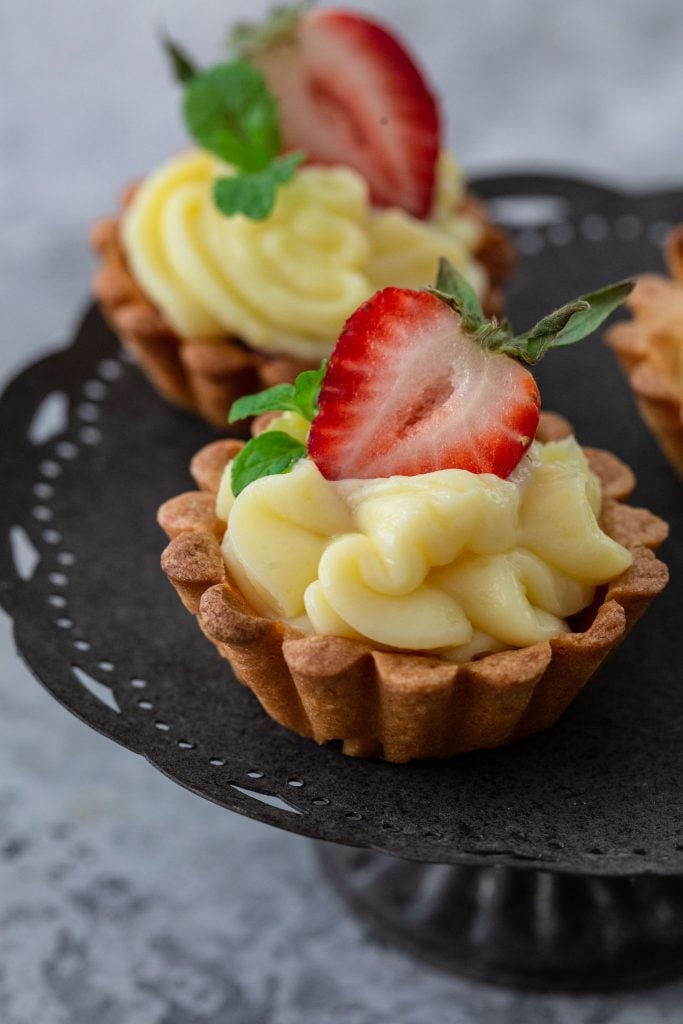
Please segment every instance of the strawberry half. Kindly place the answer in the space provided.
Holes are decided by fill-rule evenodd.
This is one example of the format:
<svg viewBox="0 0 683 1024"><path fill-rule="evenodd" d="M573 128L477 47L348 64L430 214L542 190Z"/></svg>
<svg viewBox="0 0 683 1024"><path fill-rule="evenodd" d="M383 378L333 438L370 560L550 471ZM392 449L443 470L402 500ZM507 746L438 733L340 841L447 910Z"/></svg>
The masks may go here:
<svg viewBox="0 0 683 1024"><path fill-rule="evenodd" d="M348 320L327 367L299 374L294 385L280 384L257 395L242 398L232 407L230 422L258 413L295 410L311 423L307 447L285 432L264 432L250 439L234 463L231 478L235 496L257 478L287 472L308 453L327 479L380 478L395 475L418 475L452 467L507 477L531 443L539 421L540 396L534 380L520 362L535 363L551 348L570 346L593 332L633 290L633 280L611 285L569 303L546 316L529 331L515 337L509 323L486 319L475 292L445 259L441 259L436 287L423 292L391 287L377 293Z"/></svg>
<svg viewBox="0 0 683 1024"><path fill-rule="evenodd" d="M507 355L485 351L465 330L462 316L433 293L388 287L374 296L349 319L332 356L319 397L319 411L309 434L308 452L327 479L369 478L422 474L450 467L507 477L532 442L539 420L540 395L533 376L518 362Z"/></svg>
<svg viewBox="0 0 683 1024"><path fill-rule="evenodd" d="M251 32L255 40L242 46L243 53L260 69L279 104L283 138L286 149L304 149L310 162L329 165L343 164L357 170L368 182L373 203L380 206L397 206L418 217L427 217L432 209L437 159L440 149L440 126L437 105L422 75L400 42L380 25L356 13L327 9L308 12L289 23L288 30L278 33L264 28Z"/></svg>
<svg viewBox="0 0 683 1024"><path fill-rule="evenodd" d="M507 478L531 443L539 422L540 395L533 377L521 363L537 363L550 349L569 346L592 333L625 300L635 284L629 280L608 286L564 305L543 318L529 331L515 337L509 323L486 319L474 290L446 259L441 259L436 287L425 292L390 287L377 293L348 320L333 353L320 390L318 415L314 418L308 440L308 452L327 479L380 478L395 475L418 475L452 467Z"/></svg>

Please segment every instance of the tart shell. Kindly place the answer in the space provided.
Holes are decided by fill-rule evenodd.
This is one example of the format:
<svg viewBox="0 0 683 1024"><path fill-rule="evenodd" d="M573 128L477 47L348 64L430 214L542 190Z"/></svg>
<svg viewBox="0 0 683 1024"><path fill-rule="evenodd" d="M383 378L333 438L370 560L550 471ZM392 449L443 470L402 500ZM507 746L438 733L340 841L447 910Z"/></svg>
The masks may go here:
<svg viewBox="0 0 683 1024"><path fill-rule="evenodd" d="M653 553L669 532L666 523L649 512L623 504L636 483L632 471L611 454L595 449L584 449L603 490L602 528L634 554L632 567L601 591L593 605L574 618L574 632L530 647L496 653L459 665L425 654L380 650L367 643L331 636L306 635L284 623L260 616L249 606L224 566L219 544L227 525L215 517L215 498L224 467L242 447L239 441L225 440L208 445L195 456L190 470L200 490L176 496L161 507L157 519L171 541L162 556L162 568L188 610L196 616L203 633L230 663L238 679L252 690L268 714L283 726L320 743L341 739L345 754L401 762L428 757L448 758L462 752L505 745L551 726L584 687L606 657L616 648L669 579L666 567ZM564 437L569 427L558 417L544 416L539 436L545 439Z"/></svg>
<svg viewBox="0 0 683 1024"><path fill-rule="evenodd" d="M278 383L292 381L301 370L316 368L320 364L257 352L236 338L227 337L210 341L179 336L137 284L127 264L121 240L121 217L101 219L94 224L90 234L91 245L99 259L99 266L92 280L92 289L109 324L132 354L156 390L170 403L196 412L218 429L226 432L228 413L233 402L242 395L254 393ZM479 247L474 255L487 269L491 284L484 304L489 315L502 313L503 304L502 286L514 270L515 256L511 241L503 231L488 221L484 208L474 197L467 196L462 210L481 220L484 230ZM130 202L136 187L131 185L122 196L123 210Z"/></svg>
<svg viewBox="0 0 683 1024"><path fill-rule="evenodd" d="M606 342L616 354L629 382L642 418L679 475L683 480L683 394L664 371L659 356L668 347L683 348L683 226L673 232L666 243L665 252L673 280L654 274L641 276L627 303L633 315L633 321L616 323L606 334Z"/></svg>

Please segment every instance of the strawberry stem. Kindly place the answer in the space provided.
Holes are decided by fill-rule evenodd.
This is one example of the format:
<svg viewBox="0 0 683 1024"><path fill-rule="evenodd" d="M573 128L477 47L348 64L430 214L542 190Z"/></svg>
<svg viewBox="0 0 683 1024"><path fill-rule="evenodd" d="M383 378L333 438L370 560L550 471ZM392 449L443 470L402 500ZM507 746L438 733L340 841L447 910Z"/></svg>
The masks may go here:
<svg viewBox="0 0 683 1024"><path fill-rule="evenodd" d="M450 305L461 315L466 330L473 332L477 331L489 323L486 318L477 295L474 290L464 277L458 273L446 257L440 257L437 278L435 287L428 289L443 301Z"/></svg>
<svg viewBox="0 0 683 1024"><path fill-rule="evenodd" d="M230 51L243 58L248 58L264 50L295 32L301 19L314 5L317 0L299 0L299 2L277 5L271 8L262 23L244 22L237 22L229 32L227 44Z"/></svg>
<svg viewBox="0 0 683 1024"><path fill-rule="evenodd" d="M621 281L580 297L551 312L525 333L515 336L508 321L498 322L495 318L486 319L476 294L468 283L446 259L441 257L436 287L427 289L460 314L464 330L474 338L481 347L487 351L505 354L530 365L537 363L551 348L565 347L581 340L594 332L613 311L623 302L633 289L635 282L631 280Z"/></svg>

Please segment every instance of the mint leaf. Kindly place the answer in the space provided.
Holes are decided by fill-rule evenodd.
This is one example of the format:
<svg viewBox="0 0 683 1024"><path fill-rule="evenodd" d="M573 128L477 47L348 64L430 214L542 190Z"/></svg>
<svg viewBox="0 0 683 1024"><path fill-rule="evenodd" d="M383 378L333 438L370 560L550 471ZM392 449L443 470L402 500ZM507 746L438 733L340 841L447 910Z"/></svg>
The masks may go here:
<svg viewBox="0 0 683 1024"><path fill-rule="evenodd" d="M214 201L219 210L226 216L242 214L253 220L262 220L268 217L274 207L276 198L276 185L272 175L267 169L265 171L219 179L214 183L213 190Z"/></svg>
<svg viewBox="0 0 683 1024"><path fill-rule="evenodd" d="M296 171L306 157L306 153L300 149L284 156L280 156L272 162L269 169L272 174L274 179L277 184L286 184L292 179Z"/></svg>
<svg viewBox="0 0 683 1024"><path fill-rule="evenodd" d="M282 383L274 386L257 394L244 396L234 402L230 410L228 422L233 423L248 417L257 416L270 411L300 411L294 400L295 389L292 383Z"/></svg>
<svg viewBox="0 0 683 1024"><path fill-rule="evenodd" d="M298 413L311 422L318 412L318 396L328 362L324 360L319 370L303 371L298 375L294 384L284 383L276 385L255 395L244 396L234 402L229 413L229 424L252 416L257 416L270 411L292 411Z"/></svg>
<svg viewBox="0 0 683 1024"><path fill-rule="evenodd" d="M487 323L479 300L473 289L463 276L459 273L445 257L441 257L439 261L438 275L435 287L428 289L456 310L462 317L465 329L469 331L474 331Z"/></svg>
<svg viewBox="0 0 683 1024"><path fill-rule="evenodd" d="M580 301L586 303L588 308L575 314L560 332L554 342L552 347L564 347L575 343L596 330L611 313L626 299L635 286L635 282L631 280L625 280L580 297Z"/></svg>
<svg viewBox="0 0 683 1024"><path fill-rule="evenodd" d="M276 201L277 187L290 181L306 154L300 151L278 157L281 146L277 104L268 89L263 75L247 61L239 60L216 66L191 78L186 87L183 110L189 131L201 146L237 168L242 173L218 179L213 186L214 201L219 210L227 216L242 214L254 220L263 220L271 213Z"/></svg>
<svg viewBox="0 0 683 1024"><path fill-rule="evenodd" d="M242 214L254 220L262 220L269 216L276 202L277 186L289 182L304 157L303 153L298 152L274 160L265 170L219 179L214 184L213 193L215 205L227 216Z"/></svg>
<svg viewBox="0 0 683 1024"><path fill-rule="evenodd" d="M198 70L196 66L187 53L166 34L162 34L161 39L161 44L168 56L172 71L177 81L184 84L197 76Z"/></svg>
<svg viewBox="0 0 683 1024"><path fill-rule="evenodd" d="M276 101L267 88L263 75L247 61L239 61L218 65L192 78L186 86L183 108L188 129L199 145L245 172L257 172L266 169L280 151L281 142ZM267 186L259 185L261 193L267 191Z"/></svg>
<svg viewBox="0 0 683 1024"><path fill-rule="evenodd" d="M317 370L305 371L299 374L296 379L294 400L298 410L304 418L312 422L318 412L318 401L320 389L327 369L327 360L323 360L321 367Z"/></svg>
<svg viewBox="0 0 683 1024"><path fill-rule="evenodd" d="M288 473L298 461L307 455L307 447L282 431L267 431L248 441L232 463L231 478L231 486L235 498L253 481L265 476Z"/></svg>

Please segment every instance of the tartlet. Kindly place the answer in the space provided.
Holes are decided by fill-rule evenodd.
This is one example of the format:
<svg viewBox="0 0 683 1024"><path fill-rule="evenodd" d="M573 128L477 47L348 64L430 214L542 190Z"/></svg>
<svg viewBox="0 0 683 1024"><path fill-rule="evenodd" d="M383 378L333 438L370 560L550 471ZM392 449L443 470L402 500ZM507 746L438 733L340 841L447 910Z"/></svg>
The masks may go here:
<svg viewBox="0 0 683 1024"><path fill-rule="evenodd" d="M242 243L216 263L217 225L207 225L205 213L191 214L206 236L191 254L182 251L177 224L172 229L161 198L165 183L143 200L147 183L164 174L167 165L124 192L120 216L97 221L90 238L100 263L91 285L105 317L161 395L174 404L197 412L217 428L225 430L228 411L237 397L295 378L300 371L317 365L330 351L347 315L384 283L387 259L396 254L410 267L410 252L419 248L421 231L432 233L423 248L432 254L428 270L418 259L397 283L419 288L432 279L438 255L450 244L462 250L460 270L469 265L489 314L502 312L502 286L514 269L514 249L506 234L489 220L482 204L464 188L459 173L442 149L439 110L423 76L403 47L386 29L356 13L325 10L305 11L297 4L291 11L280 8L274 24L240 30L238 52L262 77L279 105L282 152L302 151L309 159L294 180L303 180L313 170L332 175L341 168L362 182L367 194L362 200L354 193L349 201L355 210L346 226L353 245L367 246L369 254L347 264L340 260L337 279L321 283L323 298L333 293L340 312L332 326L328 313L308 329L303 345L290 340L309 311L291 283L292 276L311 279L336 254L325 239L312 185L299 241L315 239L301 266L285 254L276 270L273 256L262 261L263 250L279 246L279 239L263 238ZM202 124L193 126L188 100L193 84L186 84L185 117L203 152L216 162L216 177L233 175L233 167ZM157 220L154 240L144 251L138 234L130 230L131 211L144 202ZM269 321L271 306L262 294L275 277L285 295L276 330ZM341 303L336 293L346 288L345 277L359 276L368 287L351 302ZM372 226L372 217L383 211L404 219L379 230ZM177 186L169 201L175 203L191 175L182 167L176 174ZM173 289L173 276L188 292L188 310L180 309L182 288ZM173 270L159 287L157 271L164 262ZM217 178L200 183L209 201ZM330 115L330 102L344 106L344 118ZM347 218L347 213L334 198L331 212ZM186 70L205 80L228 65L220 65L203 75ZM199 288L187 265L204 275ZM340 193L333 177L323 191ZM330 67L316 64L323 49ZM227 282L225 295L215 296L221 281ZM267 219L281 216L279 201ZM358 203L369 212L356 218ZM254 266L247 281L242 267ZM363 146L352 141L363 136Z"/></svg>
<svg viewBox="0 0 683 1024"><path fill-rule="evenodd" d="M618 322L606 334L607 343L616 354L627 377L642 417L678 474L683 479L683 227L679 227L669 237L664 248L671 278L653 274L641 276L627 303L633 316L631 322Z"/></svg>
<svg viewBox="0 0 683 1024"><path fill-rule="evenodd" d="M218 441L196 454L190 470L199 488L164 503L157 519L171 541L162 557L162 569L205 634L277 722L320 743L339 739L346 754L401 762L505 745L552 725L666 584L669 573L653 554L669 532L662 519L625 503L636 482L630 469L609 452L580 448L563 418L539 413L540 393L524 363L537 362L550 348L574 343L592 331L630 292L630 281L609 287L558 309L521 336L486 316L465 281L444 261L434 290L387 288L377 293L348 320L327 367L300 375L295 385L240 399L231 415L259 414L251 441Z"/></svg>
<svg viewBox="0 0 683 1024"><path fill-rule="evenodd" d="M260 616L250 607L224 565L219 544L227 526L215 516L216 495L225 466L241 448L240 441L224 440L209 445L196 455L190 469L199 489L171 499L159 510L159 523L171 540L162 557L162 568L186 607L196 618L205 636L230 663L238 680L250 688L269 715L283 726L320 743L341 739L345 754L401 762L428 757L448 758L465 751L502 746L552 726L612 651L618 646L668 580L667 568L653 554L668 534L666 524L653 514L625 503L636 482L631 470L615 456L597 449L585 449L591 467L600 480L604 500L602 529L633 553L633 566L599 593L594 604L576 617L572 633L531 646L492 654L458 665L434 657L375 649L370 645L345 638L304 634L282 622ZM571 432L563 419L545 414L538 434L541 440L559 439Z"/></svg>

